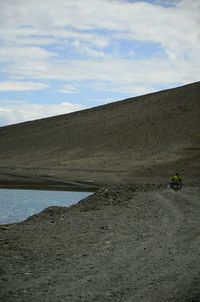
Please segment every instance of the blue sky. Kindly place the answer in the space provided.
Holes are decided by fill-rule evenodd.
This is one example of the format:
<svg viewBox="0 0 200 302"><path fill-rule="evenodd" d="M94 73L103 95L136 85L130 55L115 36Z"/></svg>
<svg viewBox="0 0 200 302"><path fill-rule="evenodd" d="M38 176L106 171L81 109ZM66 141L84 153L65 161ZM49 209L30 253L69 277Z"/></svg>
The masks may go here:
<svg viewBox="0 0 200 302"><path fill-rule="evenodd" d="M200 0L182 0L178 1L168 0L135 1L127 0L42 0L9 0L0 2L0 126L80 110L133 96L141 95L194 82L199 81L200 59L199 55L200 51Z"/></svg>

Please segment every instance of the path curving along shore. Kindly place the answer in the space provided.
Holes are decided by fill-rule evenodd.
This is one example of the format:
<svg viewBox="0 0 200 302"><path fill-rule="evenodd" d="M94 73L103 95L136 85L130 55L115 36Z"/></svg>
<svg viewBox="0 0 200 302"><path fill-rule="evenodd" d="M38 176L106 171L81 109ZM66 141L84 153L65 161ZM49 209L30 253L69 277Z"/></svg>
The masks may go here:
<svg viewBox="0 0 200 302"><path fill-rule="evenodd" d="M176 302L195 302L200 301L200 186L189 186L178 192L174 192L161 185L106 186L75 205L68 208L62 207L51 207L19 224L0 227L1 246L0 251L1 282L0 289L0 300L8 302L36 301L49 302L54 301L117 302L121 301L132 302Z"/></svg>

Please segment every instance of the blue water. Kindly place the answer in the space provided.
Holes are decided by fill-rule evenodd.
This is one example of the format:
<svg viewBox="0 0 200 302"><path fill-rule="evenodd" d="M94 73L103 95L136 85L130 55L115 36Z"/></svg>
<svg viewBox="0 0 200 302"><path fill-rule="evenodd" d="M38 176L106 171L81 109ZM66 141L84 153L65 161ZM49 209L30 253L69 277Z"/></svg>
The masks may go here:
<svg viewBox="0 0 200 302"><path fill-rule="evenodd" d="M54 191L32 190L24 190L4 189L0 189L0 224L4 224L17 222L22 221L32 215L37 213L50 206L69 206L76 203L91 194L91 192L66 192Z"/></svg>

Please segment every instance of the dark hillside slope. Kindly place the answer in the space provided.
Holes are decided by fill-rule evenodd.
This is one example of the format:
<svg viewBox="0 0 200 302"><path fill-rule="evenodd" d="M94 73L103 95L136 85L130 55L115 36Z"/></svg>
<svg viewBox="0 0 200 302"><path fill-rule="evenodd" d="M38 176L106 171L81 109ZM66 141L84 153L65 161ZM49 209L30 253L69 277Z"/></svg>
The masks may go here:
<svg viewBox="0 0 200 302"><path fill-rule="evenodd" d="M133 98L78 112L0 128L0 165L2 173L15 173L33 175L53 175L60 179L83 180L89 179L99 183L116 182L132 182L137 177L159 177L163 175L170 175L177 169L189 178L200 177L200 82L189 85Z"/></svg>

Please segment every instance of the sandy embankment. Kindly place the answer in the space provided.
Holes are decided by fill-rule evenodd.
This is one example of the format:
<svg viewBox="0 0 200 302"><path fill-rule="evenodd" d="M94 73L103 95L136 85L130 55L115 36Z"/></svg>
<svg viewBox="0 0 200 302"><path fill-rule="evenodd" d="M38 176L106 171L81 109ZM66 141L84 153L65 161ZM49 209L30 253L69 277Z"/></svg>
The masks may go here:
<svg viewBox="0 0 200 302"><path fill-rule="evenodd" d="M200 269L199 265L200 253L200 187L186 187L182 191L174 193L161 186L138 186L117 186L101 189L75 206L69 208L51 207L19 224L0 228L1 244L0 254L1 280L0 300L5 302L40 301L44 302L67 301L91 301L100 302L111 301L142 302L174 301L195 302L200 301Z"/></svg>

